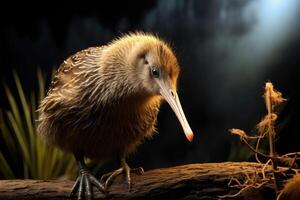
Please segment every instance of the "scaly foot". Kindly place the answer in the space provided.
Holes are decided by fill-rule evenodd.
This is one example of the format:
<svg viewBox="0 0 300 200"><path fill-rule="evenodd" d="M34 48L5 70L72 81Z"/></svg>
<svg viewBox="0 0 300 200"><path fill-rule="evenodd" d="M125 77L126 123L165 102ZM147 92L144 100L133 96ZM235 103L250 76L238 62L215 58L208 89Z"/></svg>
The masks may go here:
<svg viewBox="0 0 300 200"><path fill-rule="evenodd" d="M79 169L79 175L74 184L70 194L70 198L71 198L75 197L76 193L78 193L77 198L77 200L81 200L84 199L88 200L92 200L93 197L92 188L94 186L100 191L104 193L105 195L105 189L103 185L88 171L83 159L83 158L78 159L78 158L75 159L78 161Z"/></svg>
<svg viewBox="0 0 300 200"><path fill-rule="evenodd" d="M121 161L121 165L122 167L114 171L103 175L101 178L100 182L103 183L104 183L104 189L107 193L107 191L109 187L113 182L118 175L123 174L128 187L128 191L130 191L132 186L131 181L131 172L140 174L140 175L144 173L144 171L142 167L136 168L131 169L126 162L125 159L122 159Z"/></svg>

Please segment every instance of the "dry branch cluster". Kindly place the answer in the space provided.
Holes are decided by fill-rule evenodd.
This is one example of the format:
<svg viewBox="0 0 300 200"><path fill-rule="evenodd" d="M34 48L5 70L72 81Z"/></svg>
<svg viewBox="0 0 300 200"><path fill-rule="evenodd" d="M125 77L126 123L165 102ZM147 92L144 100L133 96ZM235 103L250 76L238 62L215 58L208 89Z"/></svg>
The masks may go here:
<svg viewBox="0 0 300 200"><path fill-rule="evenodd" d="M257 135L250 136L243 130L234 128L229 130L230 133L234 135L238 135L243 143L244 143L255 153L255 157L258 162L265 165L262 169L254 174L249 174L245 173L244 180L239 180L232 177L227 186L239 189L238 193L221 196L221 198L235 197L239 196L252 189L258 189L268 183L274 184L276 195L278 200L283 198L285 196L291 199L300 199L300 176L297 164L297 160L300 160L299 154L300 152L295 152L282 155L277 155L275 148L276 129L275 124L277 117L277 107L287 100L283 98L281 93L275 90L271 82L266 82L264 96L267 113L260 122L256 125ZM269 148L268 153L262 152L260 150L261 142L265 138L269 144ZM265 158L266 162L261 162L260 157ZM250 145L254 139L256 145ZM289 168L278 168L278 166L284 166Z"/></svg>

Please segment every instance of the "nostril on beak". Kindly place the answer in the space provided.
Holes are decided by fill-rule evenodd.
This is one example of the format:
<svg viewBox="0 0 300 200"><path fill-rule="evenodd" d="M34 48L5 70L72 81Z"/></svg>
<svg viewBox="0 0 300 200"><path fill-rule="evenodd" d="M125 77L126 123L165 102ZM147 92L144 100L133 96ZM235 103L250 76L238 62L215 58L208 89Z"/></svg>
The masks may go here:
<svg viewBox="0 0 300 200"><path fill-rule="evenodd" d="M171 94L173 98L175 98L175 94L173 90L170 89L170 94Z"/></svg>

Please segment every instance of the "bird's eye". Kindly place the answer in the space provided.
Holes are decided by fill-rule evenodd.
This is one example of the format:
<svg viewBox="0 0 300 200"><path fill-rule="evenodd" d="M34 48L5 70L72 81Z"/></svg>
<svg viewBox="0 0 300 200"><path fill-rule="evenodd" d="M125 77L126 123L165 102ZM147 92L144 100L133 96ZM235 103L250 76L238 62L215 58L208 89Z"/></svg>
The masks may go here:
<svg viewBox="0 0 300 200"><path fill-rule="evenodd" d="M151 75L155 78L159 78L160 74L159 68L158 70L156 67L152 67L151 70Z"/></svg>

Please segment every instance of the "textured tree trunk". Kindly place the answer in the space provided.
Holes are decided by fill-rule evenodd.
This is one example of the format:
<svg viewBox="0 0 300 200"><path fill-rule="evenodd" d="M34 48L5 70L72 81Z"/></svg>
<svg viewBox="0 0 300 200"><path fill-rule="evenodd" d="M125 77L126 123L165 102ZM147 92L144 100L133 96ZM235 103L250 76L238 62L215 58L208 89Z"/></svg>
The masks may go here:
<svg viewBox="0 0 300 200"><path fill-rule="evenodd" d="M192 164L167 168L150 170L141 175L132 174L133 189L128 193L126 185L123 181L122 176L118 177L110 189L109 193L106 197L99 192L95 193L94 197L98 199L171 199L175 200L184 199L219 199L220 195L237 192L239 190L228 187L229 180L233 177L240 179L244 178L245 173L252 174L261 169L262 165L257 163L241 162L227 162L223 163ZM68 195L74 182L69 180L0 180L0 199L47 199L56 200L68 199ZM267 184L260 189L249 191L242 199L271 199L270 196L274 195L272 188L272 184Z"/></svg>

